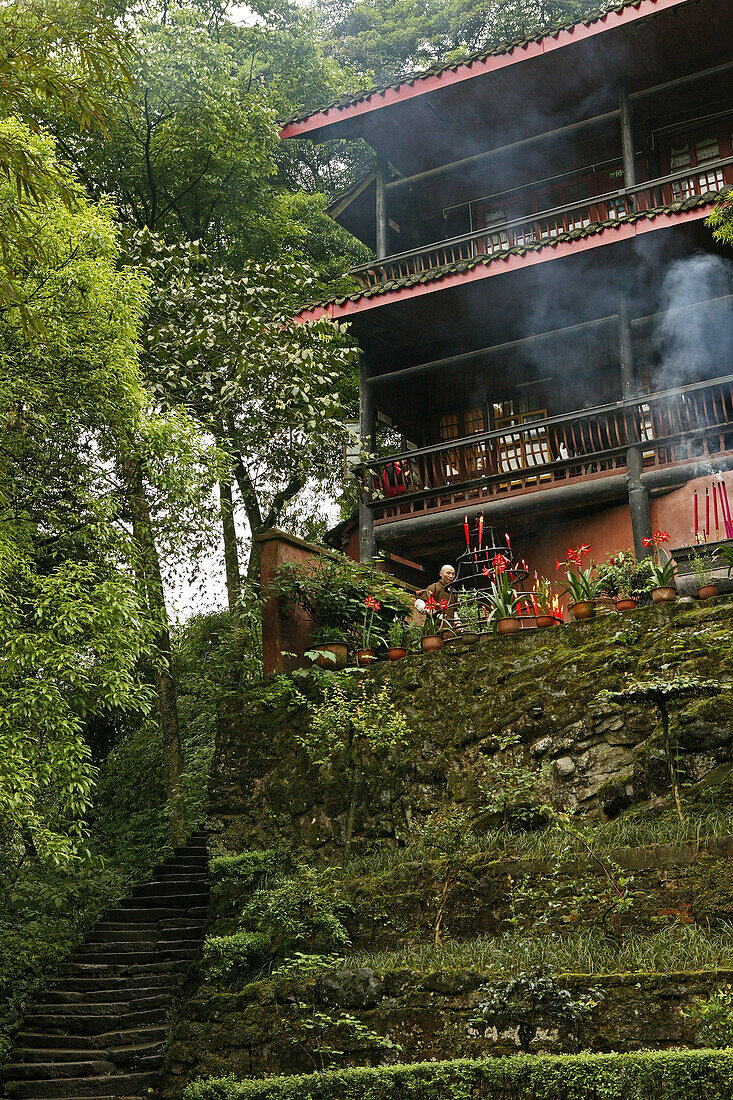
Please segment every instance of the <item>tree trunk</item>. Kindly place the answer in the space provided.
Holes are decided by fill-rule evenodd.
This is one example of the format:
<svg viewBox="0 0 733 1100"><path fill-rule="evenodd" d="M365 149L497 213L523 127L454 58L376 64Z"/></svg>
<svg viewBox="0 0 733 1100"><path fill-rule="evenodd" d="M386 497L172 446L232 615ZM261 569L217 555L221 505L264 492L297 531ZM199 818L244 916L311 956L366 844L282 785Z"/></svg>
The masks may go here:
<svg viewBox="0 0 733 1100"><path fill-rule="evenodd" d="M159 626L156 642L158 653L155 672L159 720L161 734L164 778L168 804L171 835L174 846L180 844L185 840L185 824L180 793L180 778L183 770L177 702L176 687L174 679L169 627L161 570L147 498L145 492L141 463L137 460L123 457L122 467L134 536L140 555L140 572L143 577L149 610Z"/></svg>
<svg viewBox="0 0 733 1100"><path fill-rule="evenodd" d="M670 728L669 715L664 701L660 701L659 706L662 722L663 738L671 781L674 801L680 822L685 825L686 820L681 801L675 756L676 752L670 734Z"/></svg>
<svg viewBox="0 0 733 1100"><path fill-rule="evenodd" d="M238 553L237 538L233 515L232 486L227 482L220 482L219 488L221 517L223 533L226 581L229 611L233 614L236 610L241 594L241 580Z"/></svg>

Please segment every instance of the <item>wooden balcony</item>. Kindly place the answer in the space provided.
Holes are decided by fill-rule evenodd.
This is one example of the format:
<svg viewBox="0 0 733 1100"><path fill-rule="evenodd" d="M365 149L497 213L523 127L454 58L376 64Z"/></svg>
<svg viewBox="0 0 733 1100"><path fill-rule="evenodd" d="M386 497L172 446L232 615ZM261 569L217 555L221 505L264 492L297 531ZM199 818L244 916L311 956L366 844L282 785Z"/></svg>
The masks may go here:
<svg viewBox="0 0 733 1100"><path fill-rule="evenodd" d="M377 522L540 491L550 487L606 478L625 470L627 450L636 443L641 447L645 469L680 466L733 453L733 375L577 412L533 421L383 458L364 465L360 478L361 498L372 507Z"/></svg>
<svg viewBox="0 0 733 1100"><path fill-rule="evenodd" d="M383 282L413 276L449 265L501 253L510 248L528 246L555 239L562 234L576 230L584 231L612 220L617 220L642 212L662 211L673 203L708 194L717 194L733 184L733 158L726 158L629 188L586 199L525 217L507 221L461 236L437 242L356 267L350 273L364 286L373 286Z"/></svg>

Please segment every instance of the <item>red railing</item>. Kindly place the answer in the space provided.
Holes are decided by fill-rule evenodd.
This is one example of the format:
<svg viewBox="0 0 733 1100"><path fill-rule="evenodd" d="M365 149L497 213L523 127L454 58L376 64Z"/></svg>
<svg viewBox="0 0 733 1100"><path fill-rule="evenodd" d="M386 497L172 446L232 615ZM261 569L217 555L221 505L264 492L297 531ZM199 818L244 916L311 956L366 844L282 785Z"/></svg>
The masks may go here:
<svg viewBox="0 0 733 1100"><path fill-rule="evenodd" d="M640 211L662 210L674 202L709 194L713 197L733 184L733 157L719 160L695 169L689 169L640 185L584 200L521 218L507 221L472 233L428 245L356 267L350 273L364 285L373 285L390 280L414 275L451 264L501 252L511 247L553 239L568 231L585 229L612 219L620 219Z"/></svg>
<svg viewBox="0 0 733 1100"><path fill-rule="evenodd" d="M428 509L442 509L468 502L539 490L560 483L602 478L625 468L627 450L637 442L641 447L645 467L666 467L733 451L733 374L721 378L578 412L533 421L387 457L364 465L360 478L361 497L374 508L376 519L386 519Z"/></svg>

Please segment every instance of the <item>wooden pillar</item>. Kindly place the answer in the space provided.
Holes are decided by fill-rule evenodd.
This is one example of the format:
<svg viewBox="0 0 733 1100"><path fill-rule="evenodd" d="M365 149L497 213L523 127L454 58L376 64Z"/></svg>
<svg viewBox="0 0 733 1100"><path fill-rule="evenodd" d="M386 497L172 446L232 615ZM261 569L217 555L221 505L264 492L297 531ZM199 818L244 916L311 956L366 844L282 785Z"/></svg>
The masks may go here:
<svg viewBox="0 0 733 1100"><path fill-rule="evenodd" d="M643 540L650 537L652 529L648 494L642 480L643 462L640 428L636 411L630 411L626 417L627 434L629 445L626 452L627 484L635 553L638 561L651 552L649 547L644 547ZM630 315L626 300L619 303L619 343L622 397L626 400L636 398L639 392L634 360Z"/></svg>
<svg viewBox="0 0 733 1100"><path fill-rule="evenodd" d="M632 108L626 89L620 88L619 95L622 157L623 166L624 188L636 186L637 180ZM632 209L636 206L635 197L631 204Z"/></svg>
<svg viewBox="0 0 733 1100"><path fill-rule="evenodd" d="M375 213L376 227L376 244L375 251L377 260L385 258L389 253L389 228L386 187L387 179L387 165L382 159L378 157L376 168L376 209Z"/></svg>
<svg viewBox="0 0 733 1100"><path fill-rule="evenodd" d="M373 455L376 445L376 424L373 388L368 382L368 372L363 357L359 369L359 392L360 438L362 453L366 451ZM374 533L374 517L371 505L360 499L359 510L359 539L360 561L364 563L373 561L376 551L376 545Z"/></svg>

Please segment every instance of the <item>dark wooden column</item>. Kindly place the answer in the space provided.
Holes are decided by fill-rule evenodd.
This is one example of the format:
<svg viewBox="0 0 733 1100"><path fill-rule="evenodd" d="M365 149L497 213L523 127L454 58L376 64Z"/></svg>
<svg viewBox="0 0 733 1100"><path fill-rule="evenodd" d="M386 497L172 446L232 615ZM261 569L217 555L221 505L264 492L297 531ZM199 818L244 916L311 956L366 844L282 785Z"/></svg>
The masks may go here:
<svg viewBox="0 0 733 1100"><path fill-rule="evenodd" d="M621 139L624 185L625 189L635 186L637 182L632 106L627 93L622 87L619 92ZM631 205L633 210L635 206L635 197Z"/></svg>
<svg viewBox="0 0 733 1100"><path fill-rule="evenodd" d="M651 520L648 494L642 480L643 462L640 427L636 409L627 413L626 422L629 445L626 453L627 483L635 553L638 560L650 554L650 549L643 546L643 540L651 535ZM635 369L629 309L625 300L619 303L619 342L622 396L625 400L638 397L638 383Z"/></svg>
<svg viewBox="0 0 733 1100"><path fill-rule="evenodd" d="M373 388L368 382L368 373L366 365L362 357L359 369L359 410L361 451L373 454L376 446L376 424ZM371 562L374 558L376 551L374 531L374 516L371 507L363 501L359 503L359 546L361 562Z"/></svg>
<svg viewBox="0 0 733 1100"><path fill-rule="evenodd" d="M375 249L376 259L384 259L389 253L389 228L386 187L387 179L387 165L382 159L378 157L376 168L376 208L375 212L376 222L376 245Z"/></svg>

